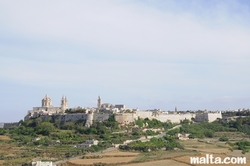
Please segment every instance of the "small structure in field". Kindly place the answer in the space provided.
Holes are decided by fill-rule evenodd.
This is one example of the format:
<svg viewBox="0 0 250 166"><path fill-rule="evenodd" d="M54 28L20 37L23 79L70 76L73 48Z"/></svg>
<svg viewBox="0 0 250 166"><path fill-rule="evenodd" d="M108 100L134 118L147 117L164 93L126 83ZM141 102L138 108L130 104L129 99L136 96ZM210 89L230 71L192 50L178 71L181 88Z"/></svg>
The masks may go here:
<svg viewBox="0 0 250 166"><path fill-rule="evenodd" d="M85 143L79 144L78 143L77 148L88 148L92 146L93 145L98 145L99 141L97 140L92 139L90 140L86 140Z"/></svg>
<svg viewBox="0 0 250 166"><path fill-rule="evenodd" d="M189 140L189 135L191 134L186 133L188 134L184 134L178 133L175 135L177 136L179 140Z"/></svg>
<svg viewBox="0 0 250 166"><path fill-rule="evenodd" d="M54 166L52 162L50 161L35 161L37 162L32 162L32 166Z"/></svg>

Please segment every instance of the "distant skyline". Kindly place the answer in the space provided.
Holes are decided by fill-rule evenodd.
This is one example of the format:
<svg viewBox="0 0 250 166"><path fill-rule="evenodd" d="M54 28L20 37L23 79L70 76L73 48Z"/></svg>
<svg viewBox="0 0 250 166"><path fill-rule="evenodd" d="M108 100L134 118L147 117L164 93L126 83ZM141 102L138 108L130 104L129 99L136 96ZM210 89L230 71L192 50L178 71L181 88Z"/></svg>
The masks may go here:
<svg viewBox="0 0 250 166"><path fill-rule="evenodd" d="M249 108L250 100L250 5L250 1L234 0L221 1L213 0L192 0L188 1L182 0L139 0L135 1L129 0L116 1L112 0L74 1L57 0L53 1L14 1L0 1L0 99L1 103L0 112L0 122L12 122L21 120L32 107L41 106L41 100L47 94L52 98L54 106L59 106L62 95L67 96L70 107L80 106L91 107L96 107L99 94L104 103L125 104L127 108L152 109L158 108L165 111L172 110L176 107L180 110L220 110L244 108Z"/></svg>

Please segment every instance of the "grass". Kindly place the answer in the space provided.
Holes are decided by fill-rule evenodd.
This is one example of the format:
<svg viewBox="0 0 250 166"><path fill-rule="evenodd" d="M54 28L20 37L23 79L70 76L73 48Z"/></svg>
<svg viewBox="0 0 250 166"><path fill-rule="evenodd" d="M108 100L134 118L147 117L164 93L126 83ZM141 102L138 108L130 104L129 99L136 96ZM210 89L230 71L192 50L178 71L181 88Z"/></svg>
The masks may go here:
<svg viewBox="0 0 250 166"><path fill-rule="evenodd" d="M241 132L215 132L214 134L214 138L226 137L230 139L228 140L239 140L243 138L247 139L248 137L249 139L249 136Z"/></svg>
<svg viewBox="0 0 250 166"><path fill-rule="evenodd" d="M4 161L5 160L0 160L0 165L3 165Z"/></svg>
<svg viewBox="0 0 250 166"><path fill-rule="evenodd" d="M122 166L155 166L153 165L158 166L169 166L167 165L174 166L190 166L187 164L178 162L171 159L168 159L164 160L154 161L148 162L138 163L126 164Z"/></svg>
<svg viewBox="0 0 250 166"><path fill-rule="evenodd" d="M8 136L4 135L0 135L0 140L7 141L11 140L12 139Z"/></svg>
<svg viewBox="0 0 250 166"><path fill-rule="evenodd" d="M168 151L164 151L160 150L160 151L149 152L145 152L138 155L138 157L133 161L135 162L139 162L152 161L157 160L170 159L178 156L189 155L191 154L196 155L198 154L198 152L191 150L182 150Z"/></svg>
<svg viewBox="0 0 250 166"><path fill-rule="evenodd" d="M30 158L17 158L9 160L5 160L4 164L7 165L20 165L20 163L24 163L28 162L32 160L32 157L28 157Z"/></svg>
<svg viewBox="0 0 250 166"><path fill-rule="evenodd" d="M88 164L100 163L104 163L108 164L115 163L113 164L120 163L127 163L133 160L136 157L102 157L104 158L94 159L78 159L69 161L69 163L78 164L86 164L90 165Z"/></svg>

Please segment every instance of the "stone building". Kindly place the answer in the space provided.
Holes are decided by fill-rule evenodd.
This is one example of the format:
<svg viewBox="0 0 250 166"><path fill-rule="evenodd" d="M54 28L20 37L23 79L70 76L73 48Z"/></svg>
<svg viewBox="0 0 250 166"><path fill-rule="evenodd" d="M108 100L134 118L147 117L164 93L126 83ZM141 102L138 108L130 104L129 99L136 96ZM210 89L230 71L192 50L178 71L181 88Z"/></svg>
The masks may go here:
<svg viewBox="0 0 250 166"><path fill-rule="evenodd" d="M37 162L32 162L32 166L54 166L52 162L50 161L35 161Z"/></svg>
<svg viewBox="0 0 250 166"><path fill-rule="evenodd" d="M27 114L24 118L24 120L27 120L31 118L36 118L43 115L51 115L55 114L64 113L64 112L68 107L68 102L67 98L63 96L61 100L61 106L59 107L54 107L52 104L52 100L47 94L42 100L42 106L40 107L33 107L33 110L29 110Z"/></svg>
<svg viewBox="0 0 250 166"><path fill-rule="evenodd" d="M177 133L176 132L175 136L178 137L179 140L189 140L189 135L191 134L187 133L185 134Z"/></svg>
<svg viewBox="0 0 250 166"><path fill-rule="evenodd" d="M126 108L124 104L116 104L114 105L110 103L104 103L102 104L101 100L102 101L100 96L98 96L97 103L97 108L100 110L107 109L105 110L110 110L114 109L123 110Z"/></svg>
<svg viewBox="0 0 250 166"><path fill-rule="evenodd" d="M94 121L104 121L108 119L112 115L114 115L117 122L121 124L127 124L135 122L139 118L143 119L147 118L151 120L156 119L162 122L167 122L178 123L186 119L191 121L202 122L206 121L211 122L219 118L222 118L221 112L208 112L196 113L177 111L177 107L175 107L175 111L171 112L165 112L159 109L150 110L144 111L128 109L124 109L126 108L124 104L115 105L107 103L102 104L101 96L98 96L97 103L97 108L86 108L86 113L65 113L65 111L68 107L68 102L67 98L63 96L61 100L61 107L56 107L52 106L52 100L47 94L42 100L42 107L33 107L33 110L28 111L28 113L23 120L27 120L31 118L35 118L39 117L46 118L53 115L53 119L60 122L60 124L64 124L68 122L73 121L82 120L86 122L85 125L88 127L92 125Z"/></svg>
<svg viewBox="0 0 250 166"><path fill-rule="evenodd" d="M79 144L78 143L77 148L88 148L94 145L98 145L99 141L97 140L92 139L90 140L86 140L85 143Z"/></svg>

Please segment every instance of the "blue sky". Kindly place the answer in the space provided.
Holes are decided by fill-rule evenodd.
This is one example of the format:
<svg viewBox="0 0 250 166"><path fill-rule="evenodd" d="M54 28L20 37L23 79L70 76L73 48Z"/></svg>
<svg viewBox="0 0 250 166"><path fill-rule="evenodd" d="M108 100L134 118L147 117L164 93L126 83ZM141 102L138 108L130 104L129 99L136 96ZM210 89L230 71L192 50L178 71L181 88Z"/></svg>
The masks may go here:
<svg viewBox="0 0 250 166"><path fill-rule="evenodd" d="M250 61L250 3L246 1L219 1L215 0L207 1L186 1L182 0L166 1L155 0L151 1L77 1L0 1L0 98L1 102L0 113L0 122L18 121L24 117L28 110L41 105L41 99L47 94L52 98L54 106L60 106L61 95L67 95L70 107L80 106L95 107L98 95L102 97L103 102L118 104L124 104L129 108L150 109L159 108L166 111L173 110L176 105L179 110L220 110L244 108L249 108L250 94L250 71L249 67Z"/></svg>

